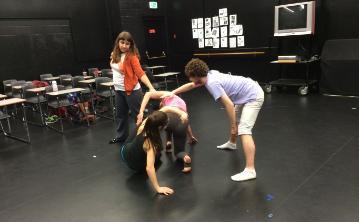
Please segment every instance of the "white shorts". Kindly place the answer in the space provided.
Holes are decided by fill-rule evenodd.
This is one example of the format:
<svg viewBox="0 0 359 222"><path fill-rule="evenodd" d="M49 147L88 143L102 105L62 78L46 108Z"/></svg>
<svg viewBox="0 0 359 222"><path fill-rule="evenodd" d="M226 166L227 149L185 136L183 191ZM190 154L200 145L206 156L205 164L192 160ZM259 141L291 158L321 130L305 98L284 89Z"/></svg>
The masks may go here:
<svg viewBox="0 0 359 222"><path fill-rule="evenodd" d="M252 128L253 128L260 110L264 101L264 93L261 87L258 84L258 92L256 100L242 105L236 105L235 108L236 113L239 124L238 127L238 135L251 135L252 133Z"/></svg>

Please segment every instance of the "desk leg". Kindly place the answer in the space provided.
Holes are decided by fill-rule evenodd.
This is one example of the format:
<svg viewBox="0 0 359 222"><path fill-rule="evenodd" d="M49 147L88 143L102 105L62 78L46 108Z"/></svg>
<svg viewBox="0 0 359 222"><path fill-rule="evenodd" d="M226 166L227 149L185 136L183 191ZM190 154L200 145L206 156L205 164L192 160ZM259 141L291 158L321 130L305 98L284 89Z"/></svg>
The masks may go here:
<svg viewBox="0 0 359 222"><path fill-rule="evenodd" d="M306 76L305 77L306 85L309 86L309 69L310 63L306 63Z"/></svg>
<svg viewBox="0 0 359 222"><path fill-rule="evenodd" d="M165 87L167 91L168 89L167 82L167 78L165 76L164 78L165 82Z"/></svg>
<svg viewBox="0 0 359 222"><path fill-rule="evenodd" d="M42 126L46 125L45 124L44 121L42 108L40 100L40 95L41 94L37 93L38 98L38 102L40 114L41 122Z"/></svg>
<svg viewBox="0 0 359 222"><path fill-rule="evenodd" d="M63 133L64 132L63 127L64 129L63 125L62 116L61 118L60 114L59 112L59 117L60 121L61 131L59 132ZM56 97L58 106L57 106L59 110L60 107L59 96Z"/></svg>
<svg viewBox="0 0 359 222"><path fill-rule="evenodd" d="M96 119L96 117L97 113L95 107L93 96L94 96L93 93L93 89L92 84L89 84L89 86L91 97L92 108L94 113Z"/></svg>
<svg viewBox="0 0 359 222"><path fill-rule="evenodd" d="M24 126L27 134L27 139L28 139L27 141L25 140L22 141L29 143L30 143L30 136L27 122L27 118L25 109L25 105L24 103L20 104L22 105L23 115Z"/></svg>
<svg viewBox="0 0 359 222"><path fill-rule="evenodd" d="M11 134L11 130L12 131L9 118L7 118L7 122L10 135ZM5 114L9 115L8 114L7 107L5 107L4 111L5 109ZM4 132L5 132L5 131L4 130Z"/></svg>
<svg viewBox="0 0 359 222"><path fill-rule="evenodd" d="M176 76L177 87L179 87L178 74L174 75Z"/></svg>
<svg viewBox="0 0 359 222"><path fill-rule="evenodd" d="M26 138L22 138L18 136L12 135L11 130L10 121L9 123L9 118L7 118L8 122L9 132L6 132L5 129L4 130L1 123L1 126L2 128L4 132L4 135L13 139L27 143L30 143L30 136L27 121L25 108L25 104L23 103L21 103L23 112L23 117L22 121L21 119L19 120L23 122L25 130L27 135L27 140ZM7 110L6 113L7 115Z"/></svg>

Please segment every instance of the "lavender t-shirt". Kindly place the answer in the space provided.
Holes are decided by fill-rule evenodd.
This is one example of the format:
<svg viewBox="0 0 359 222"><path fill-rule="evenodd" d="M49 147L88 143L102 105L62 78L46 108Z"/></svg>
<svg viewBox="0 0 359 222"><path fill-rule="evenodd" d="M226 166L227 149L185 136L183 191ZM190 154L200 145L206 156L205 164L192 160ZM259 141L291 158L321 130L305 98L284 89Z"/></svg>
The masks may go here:
<svg viewBox="0 0 359 222"><path fill-rule="evenodd" d="M215 100L218 100L222 95L227 94L227 95L235 105L243 104L254 101L257 97L259 84L252 80L252 79L241 76L230 75L221 73L215 70L210 70L207 75L207 81L205 85L208 90Z"/></svg>

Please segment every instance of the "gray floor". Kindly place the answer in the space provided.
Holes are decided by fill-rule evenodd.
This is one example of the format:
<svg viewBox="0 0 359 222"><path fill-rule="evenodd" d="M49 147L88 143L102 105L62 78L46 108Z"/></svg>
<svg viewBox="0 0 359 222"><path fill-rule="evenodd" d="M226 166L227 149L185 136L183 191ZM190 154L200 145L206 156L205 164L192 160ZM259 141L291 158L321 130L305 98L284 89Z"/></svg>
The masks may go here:
<svg viewBox="0 0 359 222"><path fill-rule="evenodd" d="M180 166L174 161L172 156L162 155L163 163L157 173L161 185L171 186L175 190L175 194L169 197L158 195L153 191L145 175L135 174L122 163L119 156L119 146L106 144L113 135L113 122L101 119L94 125L88 128L81 126L69 130L62 136L50 130L31 126L32 145L28 145L0 136L0 222L31 221L107 221L201 221L278 221L282 222L323 221L358 221L359 213L359 160L359 100L327 97L312 94L306 97L300 97L293 93L273 93L266 96L266 100L257 122L254 132L257 148L257 180L239 183L230 181L230 176L240 171L243 166L243 154L241 149L234 151L224 151L216 150L215 146L227 140L228 122L224 109L213 101L204 88L183 95L189 107L191 125L200 142L190 150L193 161L193 172L188 175L182 175Z"/></svg>

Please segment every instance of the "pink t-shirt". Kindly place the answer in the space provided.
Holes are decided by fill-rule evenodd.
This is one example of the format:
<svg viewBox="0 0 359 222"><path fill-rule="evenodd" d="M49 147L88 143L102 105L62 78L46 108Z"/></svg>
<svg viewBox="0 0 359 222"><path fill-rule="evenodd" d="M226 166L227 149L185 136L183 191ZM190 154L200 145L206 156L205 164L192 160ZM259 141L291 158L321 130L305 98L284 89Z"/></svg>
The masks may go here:
<svg viewBox="0 0 359 222"><path fill-rule="evenodd" d="M161 105L162 106L167 106L176 107L182 110L182 111L187 112L186 103L181 98L176 95L175 95L171 97L166 97L162 100Z"/></svg>

